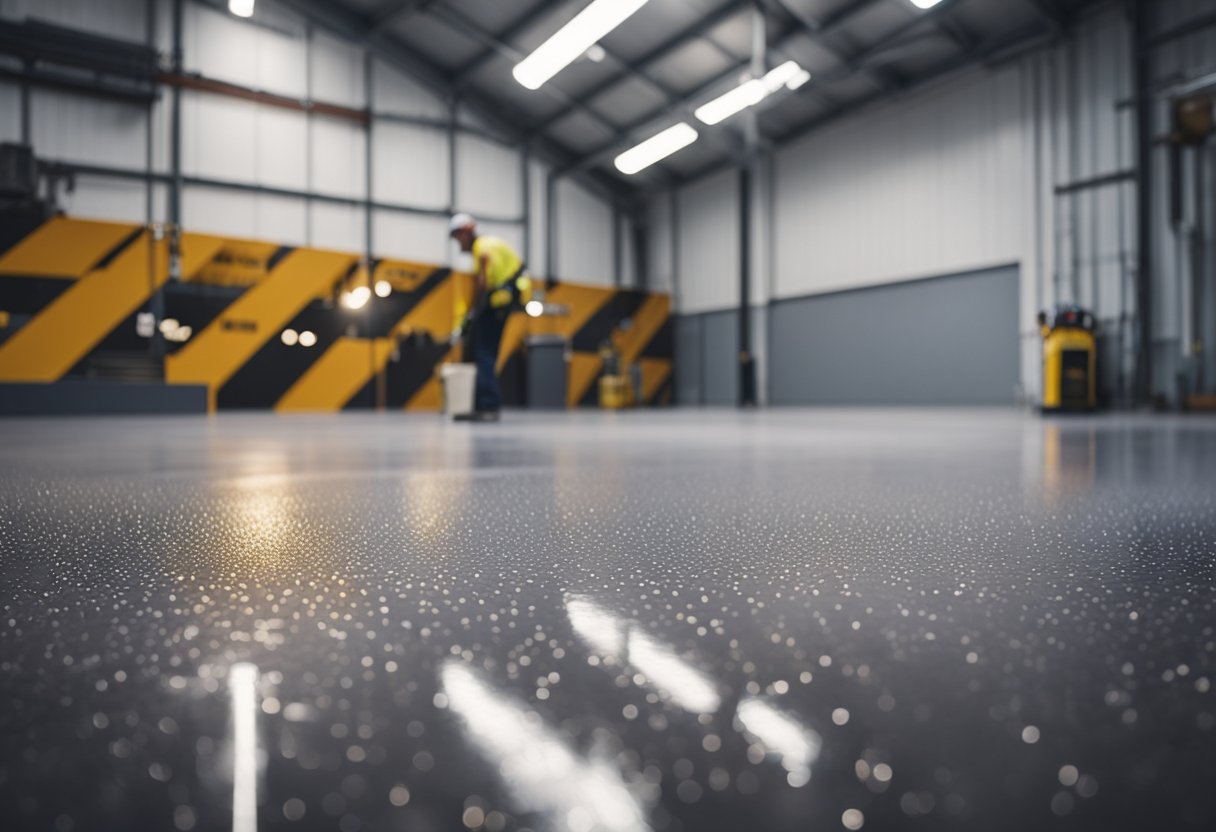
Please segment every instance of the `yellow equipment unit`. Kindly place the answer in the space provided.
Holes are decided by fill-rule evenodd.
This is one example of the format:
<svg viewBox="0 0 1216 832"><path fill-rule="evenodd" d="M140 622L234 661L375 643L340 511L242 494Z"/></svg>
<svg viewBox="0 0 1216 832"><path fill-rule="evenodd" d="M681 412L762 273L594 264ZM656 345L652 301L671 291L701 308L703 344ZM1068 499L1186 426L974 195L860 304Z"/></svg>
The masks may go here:
<svg viewBox="0 0 1216 832"><path fill-rule="evenodd" d="M1088 411L1096 407L1096 345L1093 314L1076 306L1058 306L1050 317L1045 313L1040 313L1039 320L1043 343L1043 377L1042 408L1043 412Z"/></svg>

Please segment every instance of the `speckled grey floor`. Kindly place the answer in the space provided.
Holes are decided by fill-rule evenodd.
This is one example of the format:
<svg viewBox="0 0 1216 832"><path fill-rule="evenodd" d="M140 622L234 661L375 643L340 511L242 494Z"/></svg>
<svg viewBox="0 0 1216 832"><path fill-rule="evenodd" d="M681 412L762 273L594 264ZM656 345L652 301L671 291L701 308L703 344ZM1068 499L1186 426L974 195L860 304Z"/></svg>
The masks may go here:
<svg viewBox="0 0 1216 832"><path fill-rule="evenodd" d="M8 830L530 830L1216 829L1216 420L1130 416L1051 421L1018 412L839 411L513 415L502 425L464 426L398 415L6 421L0 424L0 738L0 823Z"/></svg>

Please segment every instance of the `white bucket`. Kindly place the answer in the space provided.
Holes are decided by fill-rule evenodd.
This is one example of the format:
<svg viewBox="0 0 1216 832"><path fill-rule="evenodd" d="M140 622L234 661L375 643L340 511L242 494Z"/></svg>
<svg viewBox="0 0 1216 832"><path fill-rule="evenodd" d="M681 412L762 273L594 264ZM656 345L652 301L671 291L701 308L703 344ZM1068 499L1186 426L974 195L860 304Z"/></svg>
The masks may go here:
<svg viewBox="0 0 1216 832"><path fill-rule="evenodd" d="M475 363L448 363L441 366L440 372L443 392L443 413L451 417L473 413L477 372Z"/></svg>

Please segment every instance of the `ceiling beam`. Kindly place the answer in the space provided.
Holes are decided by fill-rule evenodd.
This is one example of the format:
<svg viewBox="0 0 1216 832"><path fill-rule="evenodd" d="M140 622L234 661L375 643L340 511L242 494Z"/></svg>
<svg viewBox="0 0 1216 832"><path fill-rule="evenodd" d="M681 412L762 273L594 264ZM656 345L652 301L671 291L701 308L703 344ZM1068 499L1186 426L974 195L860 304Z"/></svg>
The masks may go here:
<svg viewBox="0 0 1216 832"><path fill-rule="evenodd" d="M314 24L339 37L361 46L386 63L409 75L440 98L449 101L455 101L457 94L447 74L412 50L387 31L377 30L369 18L339 4L322 0L278 0L283 4ZM515 114L507 111L494 101L472 91L465 91L459 98L471 111L482 117L510 143L518 147L527 147L535 157L555 168L566 166L576 155L570 148L548 137L529 137L521 130ZM592 175L578 178L580 182L602 197L617 203L630 202L634 188L609 175Z"/></svg>
<svg viewBox="0 0 1216 832"><path fill-rule="evenodd" d="M1058 0L1025 0L1026 4L1030 6L1036 14L1048 27L1054 34L1061 34L1068 28L1069 22L1067 13Z"/></svg>
<svg viewBox="0 0 1216 832"><path fill-rule="evenodd" d="M499 40L509 44L517 37L564 4L569 0L546 0L511 24L504 32L497 36ZM455 73L452 85L459 90L468 86L474 76L494 57L501 53L495 48L486 48Z"/></svg>
<svg viewBox="0 0 1216 832"><path fill-rule="evenodd" d="M794 20L799 27L821 48L828 52L841 63L848 63L849 57L844 51L826 41L823 22L795 7L785 0L762 0L763 4L775 9ZM890 72L882 68L873 68L864 70L881 89L890 89L897 85Z"/></svg>
<svg viewBox="0 0 1216 832"><path fill-rule="evenodd" d="M485 45L513 61L521 60L525 56L513 46L505 43L462 13L452 8L441 7L431 10L431 16L462 32L481 41ZM547 83L539 89L564 106L563 117L573 111L582 113L601 125L612 138L613 144L626 140L629 136L612 121L589 104L585 96L573 97L561 91L556 85ZM651 85L661 93L669 106L676 106L681 103L678 95L655 79L638 70L630 70L630 74ZM712 139L724 152L733 157L742 153L740 143L719 132ZM605 56L621 63L626 63L605 48ZM566 173L568 166L564 166L559 172ZM534 130L531 135L537 135Z"/></svg>
<svg viewBox="0 0 1216 832"><path fill-rule="evenodd" d="M372 31L377 32L382 31L392 24L422 11L434 4L437 0L395 0L375 12L371 17L370 24Z"/></svg>
<svg viewBox="0 0 1216 832"><path fill-rule="evenodd" d="M800 89L807 90L825 82L842 80L866 68L868 60L897 43L923 25L934 21L936 17L964 0L944 0L941 4L932 8L865 48L840 67L828 73L818 75ZM751 61L742 61L719 75L682 99L677 105L660 108L647 113L624 128L621 133L628 136L661 120L669 118L675 113L690 109L702 99L749 68ZM584 155L566 170L570 172L589 169L601 163L607 156L615 154L622 142L615 139ZM798 38L806 36L801 29L783 36L773 47L774 51L782 51ZM709 136L717 132L711 127Z"/></svg>

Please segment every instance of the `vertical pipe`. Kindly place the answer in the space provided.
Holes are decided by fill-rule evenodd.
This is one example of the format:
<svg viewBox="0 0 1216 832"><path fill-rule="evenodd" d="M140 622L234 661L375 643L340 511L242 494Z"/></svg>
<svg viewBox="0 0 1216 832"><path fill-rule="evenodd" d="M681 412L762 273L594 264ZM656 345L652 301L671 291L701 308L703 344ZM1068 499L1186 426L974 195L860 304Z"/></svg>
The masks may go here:
<svg viewBox="0 0 1216 832"><path fill-rule="evenodd" d="M28 76L34 71L34 62L27 58L23 63L24 74L20 86L20 108L21 114L20 119L21 143L25 145L32 145L31 100L31 84Z"/></svg>
<svg viewBox="0 0 1216 832"><path fill-rule="evenodd" d="M622 230L622 220L620 207L614 201L612 207L612 233L613 237L612 260L613 284L615 288L620 289L623 284L623 262L621 238Z"/></svg>
<svg viewBox="0 0 1216 832"><path fill-rule="evenodd" d="M171 112L170 171L172 178L169 209L170 222L177 226L181 219L181 194L182 188L181 149L181 86L175 83L171 88ZM183 11L184 0L173 0L173 26L172 65L174 74L181 75L183 68Z"/></svg>
<svg viewBox="0 0 1216 832"><path fill-rule="evenodd" d="M532 222L530 162L530 148L525 144L520 150L521 170L521 193L523 220L523 259L525 264L531 264Z"/></svg>
<svg viewBox="0 0 1216 832"><path fill-rule="evenodd" d="M449 165L449 214L454 214L457 209L457 190L458 186L457 169L457 134L456 127L458 115L458 100L454 97L448 101L449 115L447 127L447 134Z"/></svg>
<svg viewBox="0 0 1216 832"><path fill-rule="evenodd" d="M752 268L752 236L751 221L758 152L758 129L757 114L752 110L745 115L745 159L740 167L739 186L740 283L738 317L738 404L742 407L756 405L755 369L751 345L750 295ZM764 10L758 2L752 6L752 38L751 75L757 79L765 72L766 23Z"/></svg>
<svg viewBox="0 0 1216 832"><path fill-rule="evenodd" d="M153 122L154 104L149 104L146 110L145 141L145 171L147 175L145 182L145 223L148 235L148 278L150 286L150 310L157 324L149 343L150 352L155 358L165 355L165 341L158 325L165 315L164 288L157 286L156 276L157 242L158 235L154 228L154 181L152 177L154 164L153 153ZM147 45L154 50L156 46L156 0L146 0L145 8L146 38Z"/></svg>
<svg viewBox="0 0 1216 832"><path fill-rule="evenodd" d="M1204 306L1205 302L1204 277L1206 272L1205 235L1207 230L1206 205L1207 174L1206 167L1206 145L1194 147L1193 206L1194 221L1191 226L1191 249L1190 253L1191 267L1191 343L1186 345L1194 368L1194 385L1191 392L1201 392L1204 388Z"/></svg>
<svg viewBox="0 0 1216 832"><path fill-rule="evenodd" d="M642 291L649 291L650 284L648 251L649 243L649 236L647 232L647 223L634 221L632 224L635 284L636 288Z"/></svg>
<svg viewBox="0 0 1216 832"><path fill-rule="evenodd" d="M368 288L374 288L375 277L373 203L374 170L373 165L374 138L373 99L374 70L372 53L368 49L364 54L363 68L366 117L364 132L365 153L364 202L364 257ZM377 379L372 392L373 400L371 404L374 409L381 410L386 406L386 395L384 371L377 372L375 356L375 340L371 325L371 316L377 296L373 293L371 302L365 304L364 311L367 333L369 369L369 378Z"/></svg>
<svg viewBox="0 0 1216 832"><path fill-rule="evenodd" d="M750 220L753 182L753 172L749 160L739 169L740 289L738 315L738 336L739 376L738 405L743 406L754 405L754 380L750 344L751 340L750 323L751 236Z"/></svg>
<svg viewBox="0 0 1216 832"><path fill-rule="evenodd" d="M546 269L546 284L547 288L557 281L558 272L556 259L558 250L556 222L556 186L557 178L551 171L546 178L545 235Z"/></svg>
<svg viewBox="0 0 1216 832"><path fill-rule="evenodd" d="M1152 328L1153 210L1152 136L1153 132L1153 57L1149 41L1153 24L1152 0L1136 0L1133 10L1132 33L1135 68L1137 131L1137 284L1136 288L1138 333L1136 370L1136 394L1139 401L1146 402L1152 397Z"/></svg>

